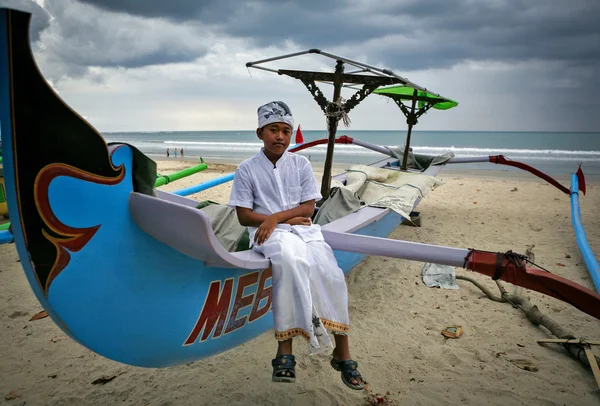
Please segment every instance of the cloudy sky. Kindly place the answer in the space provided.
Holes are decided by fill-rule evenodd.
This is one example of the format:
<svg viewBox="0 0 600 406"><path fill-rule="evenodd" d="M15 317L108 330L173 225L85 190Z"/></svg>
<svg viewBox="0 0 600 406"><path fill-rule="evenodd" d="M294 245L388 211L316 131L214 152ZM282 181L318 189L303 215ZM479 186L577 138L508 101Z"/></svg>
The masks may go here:
<svg viewBox="0 0 600 406"><path fill-rule="evenodd" d="M325 117L300 81L244 67L246 62L312 48L316 48L392 70L416 83L460 102L457 108L444 112L432 111L420 119L419 130L451 130L600 131L600 0L301 0L0 0L0 5L28 11L33 14L31 29L32 49L42 73L63 99L101 131L248 130L256 128L256 106L271 100L286 100L303 129L325 129ZM372 95L351 112L352 129L405 129L405 120L398 108L383 97ZM306 56L269 66L274 68L321 69L334 66L324 57ZM323 91L331 98L332 88L324 84Z"/></svg>

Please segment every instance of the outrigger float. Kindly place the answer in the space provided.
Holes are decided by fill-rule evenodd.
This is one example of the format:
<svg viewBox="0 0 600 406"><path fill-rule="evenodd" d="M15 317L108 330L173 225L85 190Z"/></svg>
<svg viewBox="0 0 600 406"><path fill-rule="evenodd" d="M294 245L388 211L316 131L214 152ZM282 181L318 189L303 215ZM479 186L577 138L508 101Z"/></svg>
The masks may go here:
<svg viewBox="0 0 600 406"><path fill-rule="evenodd" d="M154 189L156 164L129 144L110 144L52 91L36 67L28 38L30 14L0 8L0 120L4 144L3 161L12 233L22 265L35 295L54 322L74 340L100 355L123 363L145 367L161 367L182 364L231 349L272 328L271 305L271 273L269 261L254 251L224 244L225 238L214 233L225 217L211 217L192 199ZM589 289L548 272L528 268L527 258L512 252L500 253L385 239L405 218L399 205L410 211L435 182L435 176L446 163L465 162L448 156L419 170L410 168L408 144L400 159L388 157L379 162L330 177L335 142L368 145L353 139L335 137L338 122L368 95L386 84L410 90L394 100L410 100L410 107L403 111L414 125L419 109L452 102L391 72L316 50L306 52L336 59L334 73L274 70L279 74L302 80L328 117L327 159L322 187L324 197L314 218L325 219L322 230L344 272L349 272L368 255L379 255L461 267L560 299L600 319L600 296ZM363 200L368 193L376 198L332 221L322 214L340 194L354 197L357 186ZM327 101L315 82L330 82L334 88L334 102ZM341 88L347 84L363 86L347 102L340 99ZM344 66L358 67L359 72L344 73ZM257 61L247 66L260 68L267 61ZM383 187L392 191L391 196L378 194ZM213 205L225 213L228 206ZM313 143L297 146L296 151Z"/></svg>

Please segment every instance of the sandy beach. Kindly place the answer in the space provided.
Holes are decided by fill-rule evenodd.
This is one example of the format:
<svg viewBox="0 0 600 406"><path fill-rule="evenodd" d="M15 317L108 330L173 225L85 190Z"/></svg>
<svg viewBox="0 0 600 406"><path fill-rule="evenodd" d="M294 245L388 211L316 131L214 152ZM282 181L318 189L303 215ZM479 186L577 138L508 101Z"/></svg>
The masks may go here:
<svg viewBox="0 0 600 406"><path fill-rule="evenodd" d="M529 322L521 312L508 304L492 302L470 283L459 280L459 291L425 287L421 277L422 263L370 256L347 276L351 323L351 351L372 393L385 394L397 405L598 405L600 394L592 373L557 345L538 346L537 339L552 338L548 331ZM225 353L185 365L162 369L147 369L128 366L101 357L72 341L48 318L30 321L32 316L42 310L25 277L14 244L0 245L0 403L11 405L357 405L366 405L367 392L347 389L325 356L309 358L304 341L295 340L298 381L294 384L271 383L271 362L277 346L271 332ZM444 182L421 202L422 227L401 226L392 233L391 238L464 248L525 253L526 245L534 245L536 264L592 289L592 283L577 247L571 223L569 197L536 177L504 172L470 172L444 171L438 176ZM565 303L527 290L533 304L575 336L592 340L600 340L600 322ZM583 223L592 249L600 254L600 182L591 180L581 202ZM236 165L209 163L210 169L160 188L168 191L183 188L233 171ZM196 199L227 203L231 183L191 196ZM180 161L158 161L160 174L169 174L192 164ZM461 325L465 332L459 339L446 339L440 334L444 326ZM470 276L497 292L492 280L458 268L457 274ZM521 369L516 365L522 360L528 360L535 371ZM115 378L103 384L96 381L102 378ZM568 177L559 177L563 184L568 185ZM505 284L512 293L513 285ZM319 167L314 170L320 179Z"/></svg>

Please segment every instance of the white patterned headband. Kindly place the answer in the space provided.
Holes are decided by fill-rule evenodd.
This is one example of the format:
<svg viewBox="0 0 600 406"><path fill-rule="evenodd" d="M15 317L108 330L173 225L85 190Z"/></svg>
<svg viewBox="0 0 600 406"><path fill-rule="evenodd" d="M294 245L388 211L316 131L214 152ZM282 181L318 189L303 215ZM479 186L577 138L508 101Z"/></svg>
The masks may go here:
<svg viewBox="0 0 600 406"><path fill-rule="evenodd" d="M280 101L273 101L271 102L259 107L257 111L258 115L258 127L262 128L267 125L272 123L281 122L288 124L293 130L294 126L294 120L290 109L284 102Z"/></svg>

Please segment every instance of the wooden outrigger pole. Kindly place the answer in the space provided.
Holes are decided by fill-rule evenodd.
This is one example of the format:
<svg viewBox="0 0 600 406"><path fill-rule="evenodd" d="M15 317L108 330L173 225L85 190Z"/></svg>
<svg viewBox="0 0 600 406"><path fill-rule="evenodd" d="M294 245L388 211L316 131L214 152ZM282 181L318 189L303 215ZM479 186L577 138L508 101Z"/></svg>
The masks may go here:
<svg viewBox="0 0 600 406"><path fill-rule="evenodd" d="M434 94L426 89L409 81L387 69L383 69L315 49L304 51L247 63L245 66L285 75L300 80L306 87L327 117L328 137L327 151L321 187L322 201L317 203L319 205L328 198L330 189L333 157L336 133L340 119L347 120L347 114L369 95L381 86L392 85L401 85L408 86L418 91ZM334 72L305 71L267 68L259 65L269 62L308 54L318 54L335 60L336 64ZM341 97L341 89L348 85L362 85L351 98L343 101ZM334 88L332 101L327 100L320 88L315 83L320 82L331 84ZM345 64L358 68L358 71L345 73Z"/></svg>

